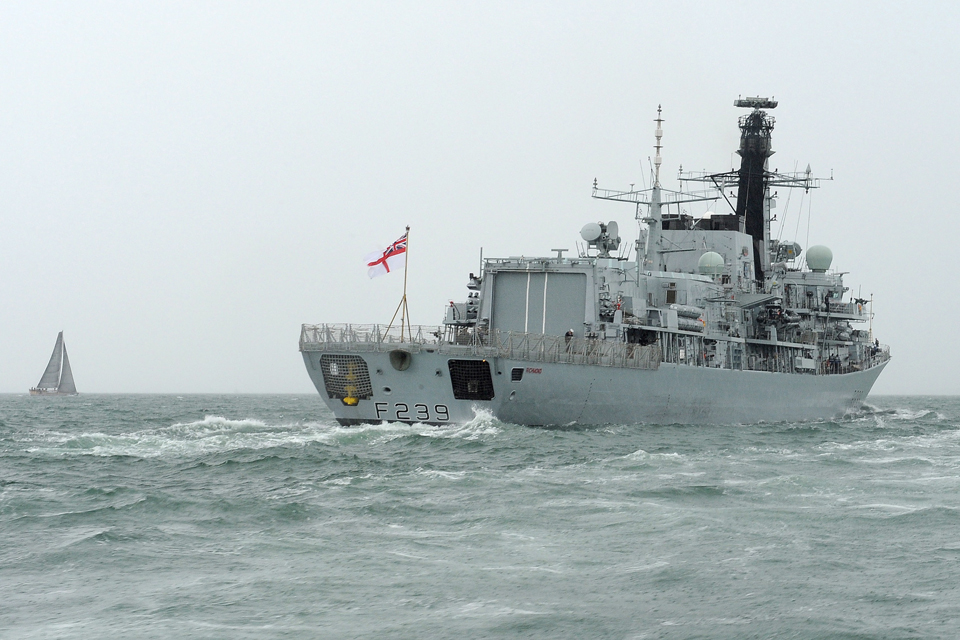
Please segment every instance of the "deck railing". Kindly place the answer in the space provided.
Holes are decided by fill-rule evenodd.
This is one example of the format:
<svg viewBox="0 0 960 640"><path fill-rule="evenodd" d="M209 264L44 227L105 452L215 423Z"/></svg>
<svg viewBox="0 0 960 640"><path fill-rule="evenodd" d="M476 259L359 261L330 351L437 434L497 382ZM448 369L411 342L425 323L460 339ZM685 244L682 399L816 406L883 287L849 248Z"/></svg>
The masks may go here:
<svg viewBox="0 0 960 640"><path fill-rule="evenodd" d="M412 353L425 351L457 356L497 357L528 362L578 364L641 369L657 369L663 358L660 344L642 345L613 341L496 330L489 332L453 327L413 325L411 332L405 330L402 341L399 328L388 329L381 325L322 324L301 326L300 351L318 351L385 352L400 348ZM875 367L890 359L889 346L870 346L867 358L855 363L825 360L808 373L815 375L843 374ZM744 362L745 369L788 372L782 368L752 367Z"/></svg>
<svg viewBox="0 0 960 640"><path fill-rule="evenodd" d="M301 326L300 351L324 351L383 352L401 348L412 353L424 351L453 355L472 355L484 357L498 357L529 362L581 364L640 369L657 369L662 358L659 345L644 345L589 339L517 332L455 332L432 326L414 326L411 333L405 332L401 342L399 329L393 328L389 332L381 325L322 324Z"/></svg>
<svg viewBox="0 0 960 640"><path fill-rule="evenodd" d="M868 347L868 353L863 361L859 362L826 359L820 363L818 372L823 375L840 374L844 374L863 370L867 370L880 365L886 362L890 359L890 349L888 345L881 344L877 347L872 346Z"/></svg>
<svg viewBox="0 0 960 640"><path fill-rule="evenodd" d="M640 369L657 369L661 361L661 353L659 345L644 345L592 339L574 338L529 333L493 331L489 338L491 346L496 347L498 357L535 362L581 364Z"/></svg>

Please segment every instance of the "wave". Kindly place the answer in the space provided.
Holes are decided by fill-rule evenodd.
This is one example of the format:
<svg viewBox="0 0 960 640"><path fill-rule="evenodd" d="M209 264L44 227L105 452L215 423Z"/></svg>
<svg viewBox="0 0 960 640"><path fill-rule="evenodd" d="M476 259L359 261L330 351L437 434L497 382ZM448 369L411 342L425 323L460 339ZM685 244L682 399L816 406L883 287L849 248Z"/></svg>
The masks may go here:
<svg viewBox="0 0 960 640"><path fill-rule="evenodd" d="M924 450L935 449L940 453L939 458L949 455L942 447L948 446L956 448L960 443L960 429L950 428L931 433L921 434L911 434L893 438L888 435L882 438L849 442L825 442L815 447L824 453L847 452L854 452L858 451L892 453L915 449ZM894 460L894 458L885 458L882 460ZM914 455L909 457L926 457Z"/></svg>
<svg viewBox="0 0 960 640"><path fill-rule="evenodd" d="M907 422L923 420L933 420L939 422L947 420L947 416L937 410L928 408L917 408L899 407L881 408L864 403L860 408L844 413L843 421L854 421L875 420L881 424L887 419L899 422Z"/></svg>
<svg viewBox="0 0 960 640"><path fill-rule="evenodd" d="M673 452L667 453L650 453L642 449L630 453L619 457L619 459L634 462L641 462L643 463L655 461L665 462L680 463L686 462L686 458L682 454Z"/></svg>
<svg viewBox="0 0 960 640"><path fill-rule="evenodd" d="M873 504L855 505L847 508L859 512L866 517L903 521L916 521L927 525L940 524L955 526L960 518L960 509L944 505L929 505L925 506L903 505L884 503L875 503Z"/></svg>
<svg viewBox="0 0 960 640"><path fill-rule="evenodd" d="M317 444L335 446L365 443L379 445L399 438L418 437L470 440L494 437L501 432L503 424L488 412L478 411L474 419L465 424L437 425L397 423L372 424L346 427L330 422L302 422L270 424L256 418L234 419L218 415L206 415L202 420L175 423L170 426L118 434L105 433L100 431L77 434L58 432L44 432L36 435L24 450L31 454L69 456L82 455L109 457L126 456L139 458L184 457L243 450L301 447Z"/></svg>
<svg viewBox="0 0 960 640"><path fill-rule="evenodd" d="M98 432L75 434L55 432L45 434L45 443L26 449L32 453L68 455L125 456L142 458L187 456L241 449L260 449L287 446L300 446L313 442L323 441L326 437L323 425L284 424L271 426L257 419L233 419L209 415L198 421L177 423L170 426L118 434Z"/></svg>
<svg viewBox="0 0 960 640"><path fill-rule="evenodd" d="M420 423L402 423L392 422L346 427L340 428L342 432L350 434L355 433L371 434L375 436L379 435L376 442L385 442L399 438L411 436L445 439L478 440L488 436L496 436L501 432L505 424L493 416L490 411L474 408L474 418L463 424L455 423L440 425Z"/></svg>

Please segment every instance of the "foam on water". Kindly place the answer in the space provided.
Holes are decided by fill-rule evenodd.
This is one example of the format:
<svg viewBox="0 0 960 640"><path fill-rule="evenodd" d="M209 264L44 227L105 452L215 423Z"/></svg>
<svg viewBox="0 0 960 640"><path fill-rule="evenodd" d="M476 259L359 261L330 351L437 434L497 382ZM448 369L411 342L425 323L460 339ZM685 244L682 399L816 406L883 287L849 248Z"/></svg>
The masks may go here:
<svg viewBox="0 0 960 640"><path fill-rule="evenodd" d="M261 420L250 418L234 419L219 415L206 415L202 420L175 423L167 427L138 430L125 433L111 434L96 431L77 434L53 430L36 432L25 439L33 443L25 449L31 453L50 455L132 456L141 458L164 457L186 457L239 450L253 450L284 447L300 447L315 443L336 446L366 442L374 446L413 436L473 440L494 437L501 432L502 424L488 412L478 411L476 417L466 424L441 425L388 423L344 427L334 422L304 422L269 424Z"/></svg>
<svg viewBox="0 0 960 640"><path fill-rule="evenodd" d="M0 398L0 596L0 635L13 638L188 637L713 637L953 637L960 614L958 531L960 518L960 400L925 398L874 399L864 410L840 420L756 425L578 425L563 429L533 429L505 423L480 410L467 425L383 424L341 427L315 397L80 396L81 402L42 403L26 398Z"/></svg>
<svg viewBox="0 0 960 640"><path fill-rule="evenodd" d="M318 424L288 424L268 425L256 419L229 419L222 416L206 416L203 420L187 423L177 423L165 428L141 430L118 434L95 432L76 434L53 431L38 434L38 444L27 448L28 452L55 455L128 456L143 458L167 456L188 457L208 453L247 449L260 449L277 447L300 446L313 442L325 443L336 437L329 426Z"/></svg>

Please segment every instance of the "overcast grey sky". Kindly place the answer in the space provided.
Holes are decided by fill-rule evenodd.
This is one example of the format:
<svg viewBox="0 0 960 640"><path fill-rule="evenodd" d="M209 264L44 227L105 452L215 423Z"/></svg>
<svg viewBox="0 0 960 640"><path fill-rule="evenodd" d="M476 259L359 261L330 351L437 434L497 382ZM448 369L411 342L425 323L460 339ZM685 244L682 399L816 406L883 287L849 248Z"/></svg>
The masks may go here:
<svg viewBox="0 0 960 640"><path fill-rule="evenodd" d="M957 260L958 88L958 5L881 3L655 2L610 3L452 2L381 3L41 2L0 3L0 392L23 392L36 383L62 328L80 392L314 392L296 347L301 322L388 322L401 293L401 274L368 280L362 257L411 227L409 297L413 323L439 324L446 301L465 297L466 273L477 270L480 246L486 256L549 254L551 247L573 247L584 222L615 219L627 239L638 229L629 206L590 200L591 181L616 189L643 182L641 163L652 153L655 108L664 105L664 185L675 189L677 168L727 170L738 143L736 96L776 95L773 166L836 176L812 195L810 226L788 217L785 239L829 245L852 290L876 296L874 331L895 355L874 393L960 393L956 264ZM798 193L785 214L797 216Z"/></svg>

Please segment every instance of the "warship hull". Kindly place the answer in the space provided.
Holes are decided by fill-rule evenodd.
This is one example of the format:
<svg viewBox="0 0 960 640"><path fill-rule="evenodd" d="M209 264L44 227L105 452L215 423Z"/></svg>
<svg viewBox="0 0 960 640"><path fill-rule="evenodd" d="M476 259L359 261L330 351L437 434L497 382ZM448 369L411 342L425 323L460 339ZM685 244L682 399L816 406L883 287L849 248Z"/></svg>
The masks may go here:
<svg viewBox="0 0 960 640"><path fill-rule="evenodd" d="M387 352L360 353L370 374L371 397L348 404L341 398L330 397L321 360L322 355L336 352L302 352L306 368L319 393L341 424L348 425L383 422L464 423L474 419L478 413L488 413L505 422L531 426L622 424L730 424L831 419L858 410L887 362L862 371L827 375L801 375L760 371L734 370L663 363L655 370L629 369L608 366L536 362L495 357L474 359L490 367L493 397L489 400L457 399L450 375L451 355L423 350L411 356L408 369L396 371ZM521 380L514 381L516 370L523 370Z"/></svg>
<svg viewBox="0 0 960 640"><path fill-rule="evenodd" d="M631 248L624 249L616 220L585 223L575 255L521 256L482 259L479 274L469 273L466 300L446 305L442 327L411 326L406 309L406 273L398 323L385 326L340 324L302 325L300 347L310 377L339 422L346 424L385 421L463 424L484 411L506 422L535 426L583 424L732 424L830 419L859 409L890 358L890 349L872 334L872 300L852 296L841 271L832 270L833 251L821 244L806 248L770 233L779 188L813 190L820 185L809 166L802 174L769 170L774 119L767 113L778 101L757 96L737 99L733 106L752 110L739 119L741 169L722 173L681 172L681 191L667 190L660 182L662 122L658 106L650 189L602 190L594 179L592 197L631 205L642 228ZM409 226L405 235L369 267L407 251ZM682 191L683 182L705 185L703 191ZM716 213L726 203L731 211Z"/></svg>

